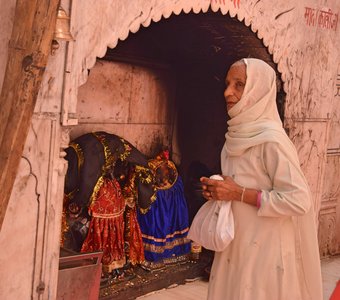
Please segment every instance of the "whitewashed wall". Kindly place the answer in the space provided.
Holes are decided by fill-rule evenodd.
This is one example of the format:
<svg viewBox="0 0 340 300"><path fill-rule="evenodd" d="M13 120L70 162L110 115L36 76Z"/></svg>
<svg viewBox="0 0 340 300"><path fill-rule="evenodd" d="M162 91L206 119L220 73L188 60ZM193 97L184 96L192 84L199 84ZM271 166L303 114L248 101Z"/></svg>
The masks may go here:
<svg viewBox="0 0 340 300"><path fill-rule="evenodd" d="M290 135L298 149L303 168L311 185L316 209L320 212L320 239L323 249L331 249L340 239L339 232L335 230L327 234L328 227L336 229L340 222L339 203L339 184L336 180L339 175L339 106L340 98L337 94L340 57L340 26L337 19L337 28L325 28L320 17L320 11L333 12L332 21L340 12L340 2L336 0L258 0L145 0L127 1L88 0L72 2L72 32L76 40L68 45L61 43L61 47L49 61L18 174L0 237L0 299L55 299L57 279L57 267L63 182L65 166L60 148L67 146L69 126L77 124L78 88L86 82L88 70L94 66L96 58L104 56L107 46L114 47L119 39L126 39L130 31L135 32L142 26L148 26L152 20L156 22L173 14L206 11L210 7L215 11L219 10L224 14L235 16L257 33L269 50L282 75L287 98L285 119ZM0 87L2 83L7 57L7 42L10 37L15 0L0 0ZM314 9L314 19L308 19L308 8ZM68 1L62 1L64 8L68 9Z"/></svg>
<svg viewBox="0 0 340 300"><path fill-rule="evenodd" d="M34 299L40 296L45 299L55 294L59 253L59 240L61 208L61 202L63 190L63 183L61 179L66 169L63 162L59 160L60 147L59 142L61 138L57 119L41 117L34 115L19 169L0 235L0 264L4 267L0 268L0 299L29 299L31 294Z"/></svg>
<svg viewBox="0 0 340 300"><path fill-rule="evenodd" d="M337 47L337 56L335 50L335 59L330 59L330 61L336 69L336 73L331 79L328 84L332 86L331 92L334 97L331 97L324 102L329 101L331 107L331 111L329 115L327 124L328 128L328 137L326 157L326 161L324 167L325 172L322 179L321 199L319 199L320 203L319 223L319 235L320 251L321 255L335 254L340 252L340 166L340 50L340 34L338 32L333 45ZM326 43L331 44L331 40L327 40ZM327 81L323 84L327 85Z"/></svg>

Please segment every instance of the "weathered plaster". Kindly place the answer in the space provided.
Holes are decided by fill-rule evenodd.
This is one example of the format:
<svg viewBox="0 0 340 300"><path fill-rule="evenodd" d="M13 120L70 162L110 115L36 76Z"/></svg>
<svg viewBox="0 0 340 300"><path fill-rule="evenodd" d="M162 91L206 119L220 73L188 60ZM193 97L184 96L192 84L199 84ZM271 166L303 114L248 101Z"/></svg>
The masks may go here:
<svg viewBox="0 0 340 300"><path fill-rule="evenodd" d="M34 116L20 165L19 171L9 203L9 208L6 214L0 237L0 245L1 251L0 260L4 268L0 268L0 280L1 284L0 299L27 299L31 294L34 298L38 296L36 289L42 281L47 288L40 293L47 296L50 292L55 293L56 273L59 254L59 239L61 208L60 198L62 190L57 191L58 184L62 186L54 174L59 169L57 165L58 161L56 156L55 141L59 144L60 138L55 136L57 132L56 127L56 120L43 116L39 117ZM57 153L59 157L59 148Z"/></svg>
<svg viewBox="0 0 340 300"><path fill-rule="evenodd" d="M316 213L319 211L320 207L321 187L322 181L322 174L324 173L324 169L325 145L327 141L327 129L328 123L326 120L322 122L317 119L300 120L296 119L294 120L287 120L286 126L289 128L289 135L296 147L300 158L300 164L309 183Z"/></svg>
<svg viewBox="0 0 340 300"><path fill-rule="evenodd" d="M64 72L65 54L67 46L66 41L58 41L59 45L59 49L54 53L56 54L50 56L48 62L42 81L41 88L40 88L34 112L37 114L45 113L60 114L62 102L61 101L63 92L62 87L64 83Z"/></svg>
<svg viewBox="0 0 340 300"><path fill-rule="evenodd" d="M339 49L340 41L340 35L328 38L329 49L335 54L329 56L332 67L332 75L328 83L331 88L328 98L331 111L329 118L328 140L326 146L325 170L323 178L322 194L320 206L320 214L319 235L320 251L321 255L335 254L340 252L340 182L340 109L340 53Z"/></svg>
<svg viewBox="0 0 340 300"><path fill-rule="evenodd" d="M39 205L40 197L35 191L38 181L37 176L31 168L31 162L27 157L21 159L19 172L14 186L12 196L9 202L0 237L0 245L1 249L0 262L3 267L0 270L0 279L1 283L0 294L0 299L8 300L13 299L13 294L18 299L26 299L31 295L32 285L32 278L37 257L36 252L36 238L37 222L39 218Z"/></svg>
<svg viewBox="0 0 340 300"><path fill-rule="evenodd" d="M155 148L160 145L166 145L170 147L172 135L175 97L175 85L172 73L167 69L157 69L149 67L143 67L125 63L98 61L91 71L87 82L79 88L78 97L77 113L79 125L73 128L71 134L71 139L88 132L99 130L107 131L123 137L134 145L147 156L155 155Z"/></svg>

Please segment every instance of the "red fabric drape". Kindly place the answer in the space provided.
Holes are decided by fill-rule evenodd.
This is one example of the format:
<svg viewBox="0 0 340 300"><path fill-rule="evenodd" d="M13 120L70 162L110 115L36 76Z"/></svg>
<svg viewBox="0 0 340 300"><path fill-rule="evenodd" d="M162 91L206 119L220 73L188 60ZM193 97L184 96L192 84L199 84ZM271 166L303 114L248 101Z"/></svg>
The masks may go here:
<svg viewBox="0 0 340 300"><path fill-rule="evenodd" d="M123 259L125 255L124 250L124 219L125 201L122 195L119 183L114 179L104 179L103 185L99 189L96 199L89 208L90 213L92 216L88 234L82 246L81 252L103 251L103 256L102 261L103 265L109 265L114 261Z"/></svg>
<svg viewBox="0 0 340 300"><path fill-rule="evenodd" d="M127 206L126 209L126 241L129 245L127 255L132 265L143 262L145 260L141 229L140 228L137 218L137 214L136 207L131 208Z"/></svg>

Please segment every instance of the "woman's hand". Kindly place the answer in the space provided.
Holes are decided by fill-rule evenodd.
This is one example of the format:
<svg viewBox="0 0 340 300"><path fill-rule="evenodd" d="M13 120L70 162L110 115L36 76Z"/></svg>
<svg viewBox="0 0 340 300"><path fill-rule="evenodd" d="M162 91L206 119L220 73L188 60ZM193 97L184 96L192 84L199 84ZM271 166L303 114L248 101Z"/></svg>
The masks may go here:
<svg viewBox="0 0 340 300"><path fill-rule="evenodd" d="M202 188L203 190L202 194L205 199L210 200L236 201L240 201L242 195L243 187L237 184L231 177L227 176L222 176L223 180L210 179L206 177L201 177L200 180L202 184Z"/></svg>

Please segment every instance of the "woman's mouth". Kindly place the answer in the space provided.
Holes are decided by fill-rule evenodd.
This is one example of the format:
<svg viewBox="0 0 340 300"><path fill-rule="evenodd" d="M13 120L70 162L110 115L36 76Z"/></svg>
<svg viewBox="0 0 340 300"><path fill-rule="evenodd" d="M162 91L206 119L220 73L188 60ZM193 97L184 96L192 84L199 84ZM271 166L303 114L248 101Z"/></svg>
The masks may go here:
<svg viewBox="0 0 340 300"><path fill-rule="evenodd" d="M229 110L237 103L232 102L228 102L227 105L227 110Z"/></svg>

